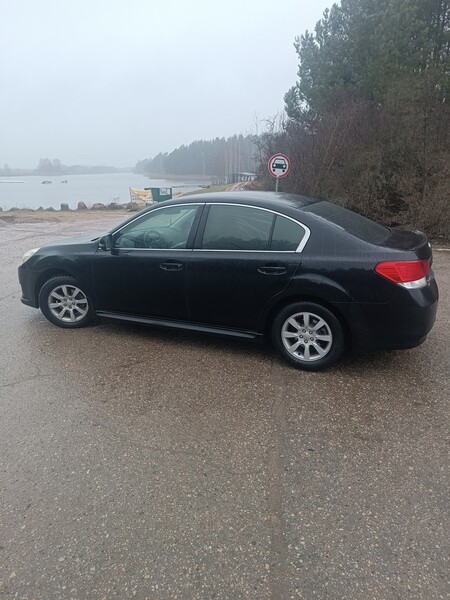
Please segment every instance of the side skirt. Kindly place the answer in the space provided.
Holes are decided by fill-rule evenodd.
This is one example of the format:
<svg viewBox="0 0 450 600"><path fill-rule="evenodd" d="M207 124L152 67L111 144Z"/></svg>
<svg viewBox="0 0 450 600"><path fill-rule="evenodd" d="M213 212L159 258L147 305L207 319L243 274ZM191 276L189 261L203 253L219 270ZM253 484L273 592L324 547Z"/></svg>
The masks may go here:
<svg viewBox="0 0 450 600"><path fill-rule="evenodd" d="M187 330L221 335L226 336L248 339L260 339L264 336L258 333L247 331L228 329L218 327L194 324L181 321L176 321L138 316L119 313L115 313L104 311L96 311L96 316L105 318L138 323L182 330Z"/></svg>

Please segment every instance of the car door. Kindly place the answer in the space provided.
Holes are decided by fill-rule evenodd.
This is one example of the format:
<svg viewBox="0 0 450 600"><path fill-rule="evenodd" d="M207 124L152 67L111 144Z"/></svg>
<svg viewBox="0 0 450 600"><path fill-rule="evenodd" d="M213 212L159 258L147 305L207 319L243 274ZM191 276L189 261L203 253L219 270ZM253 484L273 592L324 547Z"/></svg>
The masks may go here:
<svg viewBox="0 0 450 600"><path fill-rule="evenodd" d="M190 321L257 332L260 317L264 306L286 287L300 264L301 255L298 251L308 231L295 221L269 210L243 205L214 203L206 207L204 212L188 267L187 288L188 313Z"/></svg>
<svg viewBox="0 0 450 600"><path fill-rule="evenodd" d="M93 281L95 293L95 307L99 311L183 320L187 319L186 296L186 269L202 205L198 204L187 204L158 208L142 215L113 234L112 249L107 251L99 249L93 258Z"/></svg>

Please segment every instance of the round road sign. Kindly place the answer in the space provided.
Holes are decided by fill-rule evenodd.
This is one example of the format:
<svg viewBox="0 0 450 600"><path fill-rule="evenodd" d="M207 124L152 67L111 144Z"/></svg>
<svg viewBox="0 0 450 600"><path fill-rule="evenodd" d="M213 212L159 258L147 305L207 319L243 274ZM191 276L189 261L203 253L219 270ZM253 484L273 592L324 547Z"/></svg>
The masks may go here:
<svg viewBox="0 0 450 600"><path fill-rule="evenodd" d="M268 170L272 176L278 179L283 178L287 176L291 168L291 164L289 158L285 155L280 153L274 155L269 159L268 164Z"/></svg>

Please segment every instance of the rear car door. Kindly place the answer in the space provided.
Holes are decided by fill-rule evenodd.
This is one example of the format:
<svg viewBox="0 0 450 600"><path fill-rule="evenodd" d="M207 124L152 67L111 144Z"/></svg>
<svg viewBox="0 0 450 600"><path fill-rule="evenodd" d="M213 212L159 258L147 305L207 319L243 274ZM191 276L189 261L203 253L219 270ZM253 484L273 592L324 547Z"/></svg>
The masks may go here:
<svg viewBox="0 0 450 600"><path fill-rule="evenodd" d="M188 318L193 322L256 332L263 308L278 294L286 288L300 264L302 243L306 241L309 231L292 219L269 210L251 206L223 203L214 203L205 208L188 266L187 279Z"/></svg>

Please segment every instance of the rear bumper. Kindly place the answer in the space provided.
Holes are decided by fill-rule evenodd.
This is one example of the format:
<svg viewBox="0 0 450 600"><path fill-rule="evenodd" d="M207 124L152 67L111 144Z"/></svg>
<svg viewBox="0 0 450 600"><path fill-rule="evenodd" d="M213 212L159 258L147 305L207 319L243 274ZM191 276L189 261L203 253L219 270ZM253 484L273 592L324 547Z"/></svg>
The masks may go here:
<svg viewBox="0 0 450 600"><path fill-rule="evenodd" d="M351 332L353 350L360 351L391 350L413 348L424 342L435 322L438 302L438 289L433 276L426 288L415 290L407 290L399 287L389 303L383 304L376 303L352 304L347 305L345 317Z"/></svg>

